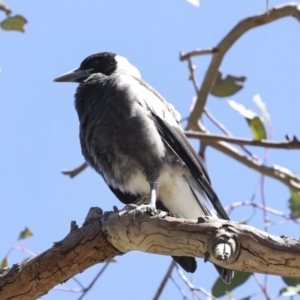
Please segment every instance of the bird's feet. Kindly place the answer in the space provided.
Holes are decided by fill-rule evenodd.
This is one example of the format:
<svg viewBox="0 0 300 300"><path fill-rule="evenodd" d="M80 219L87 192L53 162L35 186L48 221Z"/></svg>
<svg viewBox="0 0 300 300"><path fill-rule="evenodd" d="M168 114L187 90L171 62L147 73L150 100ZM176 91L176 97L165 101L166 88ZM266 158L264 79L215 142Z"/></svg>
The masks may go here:
<svg viewBox="0 0 300 300"><path fill-rule="evenodd" d="M129 211L134 210L133 215L133 219L135 220L137 214L140 213L145 213L145 212L153 216L160 213L161 212L157 210L155 206L150 203L148 204L144 204L140 205L132 204L126 205L124 208L124 210Z"/></svg>

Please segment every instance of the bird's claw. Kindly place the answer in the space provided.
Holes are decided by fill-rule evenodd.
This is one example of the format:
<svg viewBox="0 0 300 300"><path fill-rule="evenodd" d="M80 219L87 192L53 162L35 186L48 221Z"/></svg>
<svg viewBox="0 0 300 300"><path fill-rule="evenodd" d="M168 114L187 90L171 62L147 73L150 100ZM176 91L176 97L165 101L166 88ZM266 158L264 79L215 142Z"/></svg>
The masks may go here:
<svg viewBox="0 0 300 300"><path fill-rule="evenodd" d="M135 220L138 213L148 213L153 216L159 213L159 212L156 208L156 207L149 204L144 204L137 206L139 205L133 204L129 204L124 207L124 211L129 211L134 210L133 215L133 220Z"/></svg>

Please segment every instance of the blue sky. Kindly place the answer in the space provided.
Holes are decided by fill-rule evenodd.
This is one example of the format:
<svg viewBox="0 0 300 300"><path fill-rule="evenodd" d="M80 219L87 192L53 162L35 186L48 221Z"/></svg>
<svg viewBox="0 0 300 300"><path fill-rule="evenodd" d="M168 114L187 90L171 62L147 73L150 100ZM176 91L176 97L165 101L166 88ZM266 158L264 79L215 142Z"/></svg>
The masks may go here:
<svg viewBox="0 0 300 300"><path fill-rule="evenodd" d="M34 237L25 241L26 248L36 252L43 252L68 233L71 219L81 225L90 206L99 206L105 210L111 210L113 205L122 206L109 191L100 177L93 170L88 169L72 180L61 174L61 170L75 168L83 162L78 139L78 121L73 102L76 84L64 84L52 83L55 77L78 66L87 55L103 51L114 51L126 57L141 71L143 77L179 110L183 117L187 117L194 92L193 86L188 80L188 69L186 63L179 61L179 52L214 46L242 18L262 12L266 9L265 1L237 0L217 1L203 0L199 9L182 0L140 1L52 1L51 5L35 1L30 5L26 2L11 0L7 3L14 12L24 15L28 21L25 33L0 31L1 45L0 66L1 132L1 214L0 225L2 229L0 253L0 261L12 245L18 245L16 240L20 231L27 225L34 233ZM267 104L275 128L274 140L283 140L286 133L299 136L299 76L300 24L294 19L289 17L248 32L230 49L221 66L222 72L247 77L244 89L230 98L253 110L257 110L251 99L257 92ZM151 299L172 260L168 257L133 252L117 258L117 263L111 264L86 299ZM209 148L207 152L207 166L215 189L225 207L236 201L250 200L259 177L258 173ZM251 137L250 131L244 119L227 104L226 100L210 96L207 107L232 133L240 137ZM287 205L289 190L279 182L266 177L265 184L266 205L290 214ZM267 164L280 164L300 175L300 151L271 150ZM204 264L199 258L197 271L194 276L195 284L209 290L218 276L210 263ZM297 237L299 229L289 224L269 227L271 233ZM237 299L248 295L259 288L251 278L248 285L233 292ZM78 294L52 291L42 299L78 299ZM210 59L209 56L196 59L198 79L200 83ZM182 299L175 286L170 281L161 299ZM87 285L102 266L98 265L78 276L79 281ZM243 208L235 211L230 217L239 222L253 214L252 208ZM285 285L279 277L270 280L270 296L278 295L278 289ZM263 220L261 211L257 211L249 224L262 228ZM26 255L16 251L9 256L9 263L21 261ZM205 125L213 132L220 132L205 119ZM253 148L255 154L263 159L263 149ZM65 287L78 287L73 281L69 280ZM272 0L270 7L283 2ZM261 200L259 192L255 199L259 204ZM188 294L187 286L181 285ZM270 215L271 220L279 220Z"/></svg>

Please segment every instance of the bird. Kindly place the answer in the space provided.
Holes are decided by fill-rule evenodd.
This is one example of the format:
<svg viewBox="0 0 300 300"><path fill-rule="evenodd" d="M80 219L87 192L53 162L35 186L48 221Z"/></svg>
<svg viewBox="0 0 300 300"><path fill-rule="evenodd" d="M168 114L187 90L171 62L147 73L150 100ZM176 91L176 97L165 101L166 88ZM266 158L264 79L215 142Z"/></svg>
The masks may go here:
<svg viewBox="0 0 300 300"><path fill-rule="evenodd" d="M155 89L142 79L140 71L124 57L112 52L101 52L89 56L82 61L79 67L64 74L54 79L55 82L72 82L79 83L75 95L75 107L80 122L79 135L82 153L87 163L101 175L110 189L123 204L134 204L141 208L156 209L169 212L177 217L189 219L196 219L201 216L214 216L222 219L230 220L212 186L210 179L202 160L197 154L185 135L180 123L180 115L171 104L166 101ZM175 257L174 260L187 272L195 272L197 265L194 257ZM235 273L231 270L215 265L222 280L226 283L230 283Z"/></svg>

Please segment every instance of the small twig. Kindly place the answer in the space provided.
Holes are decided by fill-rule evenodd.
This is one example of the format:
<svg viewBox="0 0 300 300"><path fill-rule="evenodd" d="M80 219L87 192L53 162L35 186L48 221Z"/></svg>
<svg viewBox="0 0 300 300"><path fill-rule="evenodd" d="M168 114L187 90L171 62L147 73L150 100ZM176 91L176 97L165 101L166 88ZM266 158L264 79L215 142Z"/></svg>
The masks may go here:
<svg viewBox="0 0 300 300"><path fill-rule="evenodd" d="M75 288L69 288L58 286L57 286L53 288L53 290L66 292L81 293L82 291L81 289Z"/></svg>
<svg viewBox="0 0 300 300"><path fill-rule="evenodd" d="M61 172L65 175L71 176L69 177L72 178L76 176L81 172L87 168L88 166L86 162L85 162L78 167L72 170L69 170L63 171Z"/></svg>
<svg viewBox="0 0 300 300"><path fill-rule="evenodd" d="M265 176L263 175L261 175L260 183L261 193L261 199L263 207L266 207L266 200L264 186L265 188L264 181ZM267 123L269 130L268 135L268 139L271 140L273 136L273 129L274 127L270 119L265 123ZM264 225L264 229L267 233L268 232L268 228L267 223L268 225L269 221L268 215L266 210L263 210ZM263 159L264 164L266 164L269 156L269 148L265 148L264 151L264 161ZM265 285L264 285L266 289L267 280L267 277L266 275ZM294 139L294 141L297 141L297 139Z"/></svg>
<svg viewBox="0 0 300 300"><path fill-rule="evenodd" d="M198 291L202 293L210 299L214 300L218 300L212 294L208 292L204 289L200 287L195 287L187 278L183 273L179 267L175 268L177 269L179 275L182 279L187 285L190 289L192 291Z"/></svg>
<svg viewBox="0 0 300 300"><path fill-rule="evenodd" d="M167 282L171 277L172 272L175 266L176 266L176 263L173 259L162 281L153 299L154 300L158 300L162 292L165 287Z"/></svg>
<svg viewBox="0 0 300 300"><path fill-rule="evenodd" d="M75 277L71 278L80 286L83 291L85 289L81 282Z"/></svg>
<svg viewBox="0 0 300 300"><path fill-rule="evenodd" d="M264 190L264 180L265 176L263 175L261 175L260 182L261 192L262 206L265 207L266 207L266 200ZM267 233L268 232L268 228L267 223L269 222L268 213L267 215L267 210L264 209L263 212L264 225L264 229Z"/></svg>
<svg viewBox="0 0 300 300"><path fill-rule="evenodd" d="M210 120L212 122L224 133L228 136L230 137L234 137L233 136L229 130L219 121L206 109L208 108L204 108L204 112L206 115ZM240 145L241 149L243 149L245 153L246 153L250 156L254 158L254 155L246 148L242 145Z"/></svg>
<svg viewBox="0 0 300 300"><path fill-rule="evenodd" d="M77 299L80 300L84 298L84 297L90 289L91 289L98 279L103 273L108 266L111 261L107 261L93 280L89 285L88 287L84 289L83 294Z"/></svg>
<svg viewBox="0 0 300 300"><path fill-rule="evenodd" d="M191 59L188 59L188 65L190 73L190 77L189 78L192 82L194 86L196 93L197 94L199 89L198 86L198 85L195 73L196 66L194 65L193 64Z"/></svg>
<svg viewBox="0 0 300 300"><path fill-rule="evenodd" d="M188 298L185 292L184 291L178 284L171 275L170 279L179 291L183 297L183 299L188 299Z"/></svg>
<svg viewBox="0 0 300 300"><path fill-rule="evenodd" d="M211 142L212 143L223 141L229 143L240 145L246 145L263 147L281 149L289 149L287 150L296 149L300 149L300 141L296 140L286 141L277 141L263 140L255 140L242 138L238 138L230 136L216 135L206 134L208 133L197 132L185 131L185 135L189 138L196 138L206 142L207 143Z"/></svg>
<svg viewBox="0 0 300 300"><path fill-rule="evenodd" d="M252 206L260 209L267 212L283 218L288 221L292 221L297 224L300 225L300 223L299 221L288 216L287 216L282 212L266 206L261 205L263 204L256 203L252 201L240 201L232 203L230 206L225 207L225 208L226 211L230 211L238 207L245 206Z"/></svg>
<svg viewBox="0 0 300 300"><path fill-rule="evenodd" d="M210 146L220 151L234 159L239 162L259 172L272 178L276 179L284 184L291 189L297 192L300 192L300 178L289 170L280 166L274 165L271 167L265 166L261 161L257 159L253 159L244 155L237 150L229 144L224 142L220 142L216 143L211 143Z"/></svg>
<svg viewBox="0 0 300 300"><path fill-rule="evenodd" d="M253 273L252 275L257 283L261 289L262 292L265 296L267 300L270 300L271 299L268 294L266 289L264 287L256 273Z"/></svg>
<svg viewBox="0 0 300 300"><path fill-rule="evenodd" d="M38 255L40 254L38 253L36 253L31 251L23 246L14 246L10 248L7 253L5 257L8 257L12 251L17 250L17 251L21 251L28 254L29 255L33 258L37 256Z"/></svg>
<svg viewBox="0 0 300 300"><path fill-rule="evenodd" d="M211 54L218 52L218 49L216 48L206 48L204 49L196 49L192 51L187 53L181 52L180 55L180 61L188 60L195 56Z"/></svg>

